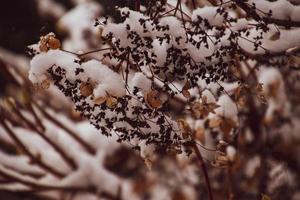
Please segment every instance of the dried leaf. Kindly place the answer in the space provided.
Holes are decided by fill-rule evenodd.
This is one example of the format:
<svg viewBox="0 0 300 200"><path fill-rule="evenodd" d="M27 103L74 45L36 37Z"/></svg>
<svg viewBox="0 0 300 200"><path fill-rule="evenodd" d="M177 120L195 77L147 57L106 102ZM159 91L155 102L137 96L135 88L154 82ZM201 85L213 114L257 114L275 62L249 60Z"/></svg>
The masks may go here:
<svg viewBox="0 0 300 200"><path fill-rule="evenodd" d="M230 133L232 129L236 127L236 124L232 119L228 118L222 118L220 125L220 129L225 135L229 135L229 133Z"/></svg>
<svg viewBox="0 0 300 200"><path fill-rule="evenodd" d="M151 171L153 164L153 163L149 158L145 158L144 161L145 164L149 171L150 169Z"/></svg>
<svg viewBox="0 0 300 200"><path fill-rule="evenodd" d="M234 94L234 98L236 102L239 98L242 90L242 86L239 86L235 89Z"/></svg>
<svg viewBox="0 0 300 200"><path fill-rule="evenodd" d="M188 91L191 87L190 82L187 81L183 87L182 89L182 93L184 97L189 98L191 97L191 95L189 91Z"/></svg>
<svg viewBox="0 0 300 200"><path fill-rule="evenodd" d="M211 128L215 128L219 127L222 121L222 119L218 118L213 118L209 120L209 127Z"/></svg>
<svg viewBox="0 0 300 200"><path fill-rule="evenodd" d="M111 108L114 108L117 104L118 102L116 98L110 96L110 98L109 96L106 100L106 105Z"/></svg>
<svg viewBox="0 0 300 200"><path fill-rule="evenodd" d="M199 126L196 130L195 134L195 138L201 142L202 143L206 142L205 141L205 132L204 128L200 127Z"/></svg>
<svg viewBox="0 0 300 200"><path fill-rule="evenodd" d="M48 47L51 49L59 49L61 47L61 43L58 39L53 36L50 36L48 39Z"/></svg>
<svg viewBox="0 0 300 200"><path fill-rule="evenodd" d="M48 89L50 86L50 81L47 79L45 79L45 81L44 79L40 85L40 88L43 89Z"/></svg>
<svg viewBox="0 0 300 200"><path fill-rule="evenodd" d="M263 91L263 84L262 83L258 83L255 88L255 92L258 93L262 93Z"/></svg>
<svg viewBox="0 0 300 200"><path fill-rule="evenodd" d="M215 111L214 110L219 107L220 107L218 104L214 103L209 103L207 104L208 110L208 111L215 114Z"/></svg>
<svg viewBox="0 0 300 200"><path fill-rule="evenodd" d="M182 90L187 90L191 88L191 86L189 82L187 81L183 87Z"/></svg>
<svg viewBox="0 0 300 200"><path fill-rule="evenodd" d="M162 101L159 99L159 95L158 91L154 90L151 90L147 95L147 101L152 108L158 108L162 105Z"/></svg>
<svg viewBox="0 0 300 200"><path fill-rule="evenodd" d="M191 134L192 130L187 122L183 119L178 119L177 122L178 126L182 133L182 135L184 139L189 138L187 137Z"/></svg>
<svg viewBox="0 0 300 200"><path fill-rule="evenodd" d="M190 98L191 96L190 92L187 90L182 90L182 93L185 98Z"/></svg>
<svg viewBox="0 0 300 200"><path fill-rule="evenodd" d="M96 105L100 105L106 101L106 97L98 97L98 98L94 100L94 102Z"/></svg>
<svg viewBox="0 0 300 200"><path fill-rule="evenodd" d="M42 37L40 41L40 45L39 48L41 52L47 52L48 51L47 42L46 38L44 37Z"/></svg>
<svg viewBox="0 0 300 200"><path fill-rule="evenodd" d="M45 52L46 52L50 49L59 49L61 46L61 42L57 39L53 33L51 35L51 33L45 36L42 36L40 39L40 44L39 42L40 46L39 47L40 51Z"/></svg>
<svg viewBox="0 0 300 200"><path fill-rule="evenodd" d="M215 159L212 164L212 165L216 167L220 167L223 168L228 167L229 163L229 161L228 157L222 154L218 153L215 154Z"/></svg>
<svg viewBox="0 0 300 200"><path fill-rule="evenodd" d="M204 109L201 103L197 102L193 103L193 104L191 108L193 114L195 118L200 118L204 116L205 114L207 117L206 113L204 113L203 109L204 111Z"/></svg>
<svg viewBox="0 0 300 200"><path fill-rule="evenodd" d="M208 97L204 96L201 103L199 102L195 102L192 106L192 112L195 118L203 118L207 117L210 112L212 113L216 113L213 111L220 106L215 103L207 103L207 98Z"/></svg>
<svg viewBox="0 0 300 200"><path fill-rule="evenodd" d="M278 92L281 82L278 80L274 82L270 85L269 86L269 94L270 96L275 98L277 96Z"/></svg>
<svg viewBox="0 0 300 200"><path fill-rule="evenodd" d="M93 92L93 86L89 83L84 83L86 82L82 83L81 82L79 89L81 94L86 97L90 96Z"/></svg>

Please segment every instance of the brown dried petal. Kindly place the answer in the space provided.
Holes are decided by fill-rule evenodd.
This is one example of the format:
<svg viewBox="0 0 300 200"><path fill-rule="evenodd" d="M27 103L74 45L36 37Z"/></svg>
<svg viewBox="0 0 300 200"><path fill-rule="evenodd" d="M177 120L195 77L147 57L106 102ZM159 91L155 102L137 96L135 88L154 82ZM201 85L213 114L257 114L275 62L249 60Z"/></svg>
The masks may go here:
<svg viewBox="0 0 300 200"><path fill-rule="evenodd" d="M43 89L48 89L50 86L50 81L48 79L44 79L46 80L42 81L41 85L40 83L40 88Z"/></svg>
<svg viewBox="0 0 300 200"><path fill-rule="evenodd" d="M278 93L278 92L281 82L278 80L274 82L269 86L269 95L272 97L276 98L276 97Z"/></svg>
<svg viewBox="0 0 300 200"><path fill-rule="evenodd" d="M95 104L99 105L105 102L106 101L106 97L98 97L98 98L94 100Z"/></svg>
<svg viewBox="0 0 300 200"><path fill-rule="evenodd" d="M201 103L197 102L195 102L192 106L192 111L195 118L202 118L208 115L208 114Z"/></svg>
<svg viewBox="0 0 300 200"><path fill-rule="evenodd" d="M184 97L189 98L191 97L191 95L189 91L187 90L183 90L182 93Z"/></svg>
<svg viewBox="0 0 300 200"><path fill-rule="evenodd" d="M114 108L117 104L118 102L116 98L112 97L108 97L106 100L106 105L111 108Z"/></svg>
<svg viewBox="0 0 300 200"><path fill-rule="evenodd" d="M186 82L182 89L183 90L187 90L191 88L190 83L188 82Z"/></svg>
<svg viewBox="0 0 300 200"><path fill-rule="evenodd" d="M86 97L90 96L93 92L93 86L89 83L84 83L86 82L82 83L81 82L79 89L81 94Z"/></svg>
<svg viewBox="0 0 300 200"><path fill-rule="evenodd" d="M239 86L239 88L238 86L234 92L234 98L236 102L239 98L242 90L242 86Z"/></svg>
<svg viewBox="0 0 300 200"><path fill-rule="evenodd" d="M220 118L213 118L209 120L209 127L211 128L215 128L219 127L222 121Z"/></svg>
<svg viewBox="0 0 300 200"><path fill-rule="evenodd" d="M177 122L178 126L182 133L184 139L188 138L188 137L191 133L192 131L188 123L183 119L181 119L177 120Z"/></svg>
<svg viewBox="0 0 300 200"><path fill-rule="evenodd" d="M59 49L61 46L61 42L56 38L52 36L50 36L48 40L48 47L51 49Z"/></svg>
<svg viewBox="0 0 300 200"><path fill-rule="evenodd" d="M200 127L199 126L196 130L195 134L195 138L201 142L204 143L205 141L205 136L204 132L205 132L204 128Z"/></svg>
<svg viewBox="0 0 300 200"><path fill-rule="evenodd" d="M263 84L262 83L258 83L256 86L256 88L255 88L257 93L259 93L263 92Z"/></svg>
<svg viewBox="0 0 300 200"><path fill-rule="evenodd" d="M215 113L214 110L219 107L220 107L218 104L214 103L209 103L208 102L207 107L208 112Z"/></svg>
<svg viewBox="0 0 300 200"><path fill-rule="evenodd" d="M159 98L159 96L158 91L152 90L147 94L147 101L151 107L155 108L159 108L162 104L162 102Z"/></svg>
<svg viewBox="0 0 300 200"><path fill-rule="evenodd" d="M40 40L40 44L39 48L41 52L47 52L48 50L47 41L44 37Z"/></svg>
<svg viewBox="0 0 300 200"><path fill-rule="evenodd" d="M223 118L221 122L220 127L221 131L226 135L230 135L228 134L230 133L232 129L236 127L236 124L232 119L228 118Z"/></svg>

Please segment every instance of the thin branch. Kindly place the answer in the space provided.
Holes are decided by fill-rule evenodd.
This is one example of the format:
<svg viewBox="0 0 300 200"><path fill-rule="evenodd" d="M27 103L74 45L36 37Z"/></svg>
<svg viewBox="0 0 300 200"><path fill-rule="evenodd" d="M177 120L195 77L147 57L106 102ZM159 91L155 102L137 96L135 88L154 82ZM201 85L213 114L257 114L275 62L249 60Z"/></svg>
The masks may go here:
<svg viewBox="0 0 300 200"><path fill-rule="evenodd" d="M54 142L47 136L44 133L44 132L35 127L30 121L23 116L23 115L18 109L14 108L14 110L18 116L25 120L23 121L31 127L33 127L33 130L39 135L49 144L60 154L63 159L72 169L76 169L77 167L75 161L69 156L65 153L63 149L62 149Z"/></svg>
<svg viewBox="0 0 300 200"><path fill-rule="evenodd" d="M72 186L64 186L41 183L28 177L25 177L19 176L13 171L9 170L4 167L0 165L0 175L15 182L17 182L23 184L23 185L31 187L31 188L25 190L22 192L32 192L30 193L39 192L37 193L44 191L54 191L73 192L86 192L96 194L97 192L95 188L90 186L90 187L85 188ZM98 193L101 197L104 197L113 200L120 198L106 191L100 191L102 192Z"/></svg>
<svg viewBox="0 0 300 200"><path fill-rule="evenodd" d="M247 13L247 15L251 17L257 21L263 21L267 24L273 23L274 24L288 28L293 27L300 27L300 21L296 21L280 19L269 17L261 16L244 1L242 0L233 0L236 4L238 6Z"/></svg>
<svg viewBox="0 0 300 200"><path fill-rule="evenodd" d="M205 165L203 158L195 142L193 142L192 146L195 152L201 167L202 171L204 175L207 189L208 190L209 200L213 200L213 196L210 182L206 166Z"/></svg>
<svg viewBox="0 0 300 200"><path fill-rule="evenodd" d="M33 103L46 118L57 126L64 130L65 131L70 135L88 152L92 154L94 154L96 153L94 149L85 141L80 137L79 138L78 134L73 131L69 128L64 125L58 120L56 119L52 116L36 102L34 101L32 101Z"/></svg>
<svg viewBox="0 0 300 200"><path fill-rule="evenodd" d="M61 49L61 51L62 51L75 55L79 57L86 56L86 55L94 53L103 51L107 50L111 50L114 48L105 48L101 49L97 49L93 50L83 53L79 54L81 53L77 53L66 50Z"/></svg>
<svg viewBox="0 0 300 200"><path fill-rule="evenodd" d="M55 176L60 178L64 177L64 174L51 167L43 162L42 161L41 159L34 156L26 146L18 137L9 127L1 116L0 117L0 122L9 135L16 143L21 149L24 153L26 153L33 162L37 164L42 168Z"/></svg>

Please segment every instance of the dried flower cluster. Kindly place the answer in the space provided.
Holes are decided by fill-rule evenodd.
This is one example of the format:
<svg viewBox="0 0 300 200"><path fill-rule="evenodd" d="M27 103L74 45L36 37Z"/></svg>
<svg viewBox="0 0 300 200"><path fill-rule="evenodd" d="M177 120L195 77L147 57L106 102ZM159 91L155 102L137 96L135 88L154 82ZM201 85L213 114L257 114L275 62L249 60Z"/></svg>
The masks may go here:
<svg viewBox="0 0 300 200"><path fill-rule="evenodd" d="M102 33L103 44L110 46L91 53L99 52L102 56L101 61L92 60L86 61L87 53L80 54L54 50L60 47L60 43L52 33L42 37L38 49L41 53L35 56L31 63L30 79L35 83L39 83L43 86L50 78L58 88L73 100L77 110L90 120L105 135L117 134L120 141L127 141L138 147L140 143L153 144L157 147L190 152L188 146L193 139L193 131L186 122L182 122L169 112L172 107L172 103L175 99L186 105L180 111L181 119L185 115L191 113L195 120L209 120L208 127L212 129L220 130L228 142L234 142L230 136L239 125L237 112L227 114L226 109L237 110L240 105L245 103L245 99L239 96L245 85L243 78L239 73L241 69L241 62L251 59L255 59L257 64L276 61L278 55L283 62L287 59L284 55L287 49L295 47L291 44L285 44L280 53L273 43L279 43L286 30L281 31L273 21L272 11L260 14L254 3L237 1L224 2L214 7L204 7L193 10L191 14L179 1L173 6L164 1L159 1L155 4L150 3L146 12L133 11L126 8L119 8L122 20L119 24L109 22L105 19L96 21L96 26L100 28ZM231 98L225 89L225 79L240 86L236 87L235 99ZM216 93L212 90L210 95L203 93L211 83L218 85ZM254 21L250 22L242 15L232 14L242 9L248 17L252 17ZM224 92L227 97L210 97ZM267 101L262 93L258 96L261 101ZM218 99L228 101L223 105L219 105ZM227 108L227 103L232 104L232 108Z"/></svg>
<svg viewBox="0 0 300 200"><path fill-rule="evenodd" d="M234 190L238 190L250 196L254 193L262 198L269 198L264 193L272 193L277 189L287 187L296 189L299 185L292 182L300 176L294 173L300 167L287 158L286 152L282 150L299 142L299 95L295 92L299 90L300 17L299 7L295 1L281 0L271 2L263 0L234 1L211 0L207 1L161 0L157 1L136 1L135 11L125 7L116 9L122 19L115 22L108 17L94 18L99 17L99 9L92 3L88 3L83 7L78 7L60 20L60 26L64 25L70 34L68 39L60 41L53 32L43 36L37 44L30 46L33 57L30 64L29 78L36 88L46 89L55 86L67 97L72 100L76 110L98 129L101 134L113 137L139 151L147 166L151 168L156 158L166 152L179 157L184 151L188 156L194 152L203 173L207 192L204 196L213 199L213 189L223 191L218 181L228 175L228 198L233 200ZM88 10L87 15L77 22L76 12L81 13L84 9ZM223 171L208 172L205 162ZM244 181L239 187L234 181L240 181L246 177L254 182ZM74 161L66 159L70 166L75 166ZM236 170L241 170L237 176L232 173ZM293 155L300 150L292 149ZM248 187L252 188L255 192L247 191ZM285 169L289 175L282 175Z"/></svg>

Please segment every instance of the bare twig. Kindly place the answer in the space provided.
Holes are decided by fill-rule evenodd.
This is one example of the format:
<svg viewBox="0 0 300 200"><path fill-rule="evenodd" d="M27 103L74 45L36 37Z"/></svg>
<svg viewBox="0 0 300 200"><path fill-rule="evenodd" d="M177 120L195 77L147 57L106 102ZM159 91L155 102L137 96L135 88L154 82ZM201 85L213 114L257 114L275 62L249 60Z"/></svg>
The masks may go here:
<svg viewBox="0 0 300 200"><path fill-rule="evenodd" d="M18 137L9 127L3 118L0 115L0 122L9 135L16 143L21 149L24 153L26 153L31 160L45 170L57 177L64 177L64 174L61 172L60 172L48 165L43 162L42 161L41 159L34 156L26 146Z"/></svg>
<svg viewBox="0 0 300 200"><path fill-rule="evenodd" d="M65 151L59 147L59 145L52 141L49 137L44 134L44 132L35 127L34 124L27 119L18 109L14 108L15 113L23 119L26 124L28 124L28 126L32 127L35 132L39 134L42 138L56 150L63 159L72 169L76 169L77 167L75 161L71 157L67 155Z"/></svg>
<svg viewBox="0 0 300 200"><path fill-rule="evenodd" d="M209 199L212 200L213 200L213 196L210 182L206 166L205 165L203 158L195 142L193 142L192 146L195 152L197 157L203 173L205 178L206 186L208 191Z"/></svg>
<svg viewBox="0 0 300 200"><path fill-rule="evenodd" d="M81 138L73 131L69 128L64 125L58 120L56 119L52 116L36 102L34 101L32 101L33 103L46 118L57 126L61 128L74 138L79 144L83 146L84 149L88 152L92 154L95 154L95 150L86 142Z"/></svg>
<svg viewBox="0 0 300 200"><path fill-rule="evenodd" d="M288 28L293 27L300 27L300 21L296 21L279 19L274 18L270 17L261 16L244 1L242 0L233 0L236 4L238 6L247 13L247 15L251 17L257 21L263 21L268 24L272 23L274 24Z"/></svg>

